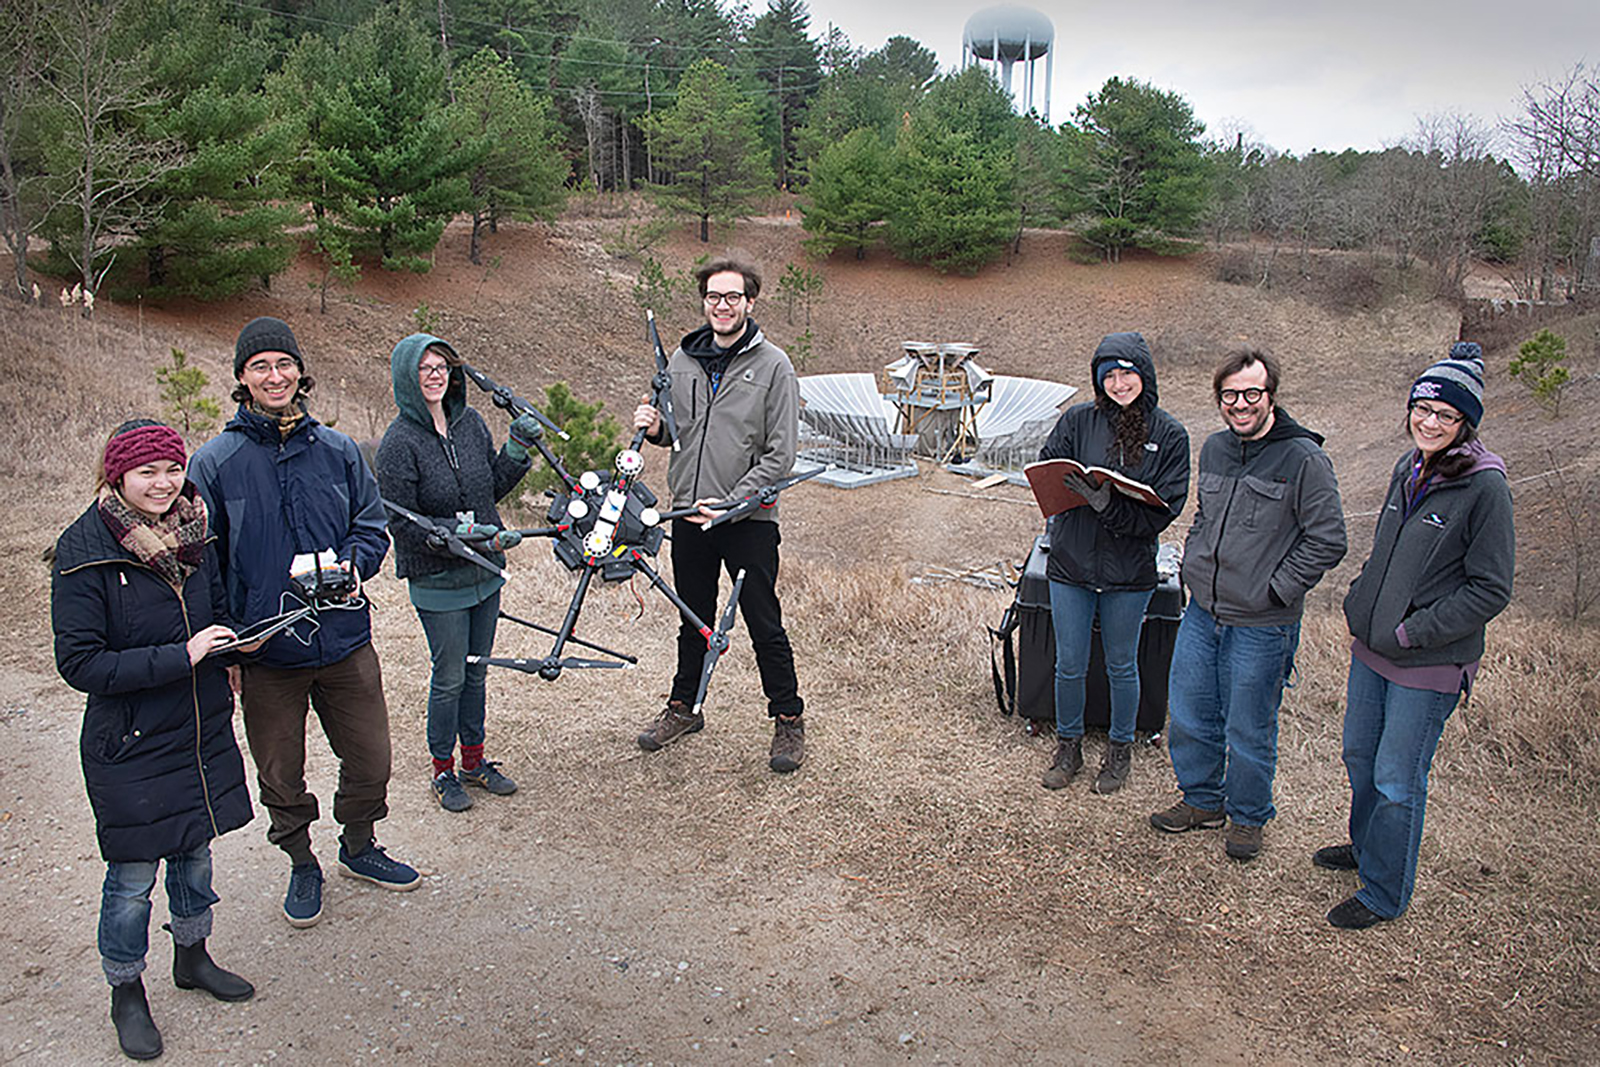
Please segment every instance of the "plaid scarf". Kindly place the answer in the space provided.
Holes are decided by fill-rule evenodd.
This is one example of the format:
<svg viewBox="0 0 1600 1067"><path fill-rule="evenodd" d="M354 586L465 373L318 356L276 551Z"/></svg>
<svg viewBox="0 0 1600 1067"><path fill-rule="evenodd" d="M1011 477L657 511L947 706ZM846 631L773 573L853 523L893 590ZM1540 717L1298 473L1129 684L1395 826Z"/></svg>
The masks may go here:
<svg viewBox="0 0 1600 1067"><path fill-rule="evenodd" d="M306 410L302 401L297 398L283 413L275 414L262 408L252 400L248 406L252 412L277 423L281 440L286 441L306 415Z"/></svg>
<svg viewBox="0 0 1600 1067"><path fill-rule="evenodd" d="M110 486L102 487L98 499L98 510L102 520L118 544L140 561L153 569L178 590L203 561L207 524L205 503L192 484L186 484L170 509L158 519L151 519L132 507Z"/></svg>

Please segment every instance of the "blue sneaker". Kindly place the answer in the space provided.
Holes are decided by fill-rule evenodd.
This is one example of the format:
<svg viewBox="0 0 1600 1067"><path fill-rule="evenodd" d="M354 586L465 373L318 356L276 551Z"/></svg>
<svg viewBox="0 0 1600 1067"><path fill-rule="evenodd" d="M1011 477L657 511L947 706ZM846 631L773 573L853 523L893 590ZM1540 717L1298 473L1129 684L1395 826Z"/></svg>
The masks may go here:
<svg viewBox="0 0 1600 1067"><path fill-rule="evenodd" d="M482 761L473 769L462 768L459 774L459 779L462 784L482 788L495 795L509 795L517 791L517 784L498 770L499 763L491 761Z"/></svg>
<svg viewBox="0 0 1600 1067"><path fill-rule="evenodd" d="M397 891L408 891L417 887L420 882L420 876L416 870L408 865L387 856L384 848L374 842L364 851L352 857L345 845L341 842L338 857L339 872L345 876L366 881L384 888Z"/></svg>
<svg viewBox="0 0 1600 1067"><path fill-rule="evenodd" d="M322 913L321 899L323 875L319 865L314 862L304 865L297 865L292 868L290 881L283 907L284 914L288 922L296 928L306 928L319 923Z"/></svg>

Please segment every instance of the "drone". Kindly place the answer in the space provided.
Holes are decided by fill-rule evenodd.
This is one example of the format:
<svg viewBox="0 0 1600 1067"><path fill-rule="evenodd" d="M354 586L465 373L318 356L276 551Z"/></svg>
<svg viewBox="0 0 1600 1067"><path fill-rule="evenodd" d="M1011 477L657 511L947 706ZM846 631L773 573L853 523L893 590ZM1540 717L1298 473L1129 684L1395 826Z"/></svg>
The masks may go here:
<svg viewBox="0 0 1600 1067"><path fill-rule="evenodd" d="M621 669L637 664L637 657L580 639L574 633L587 594L595 581L620 582L642 574L708 642L693 710L701 711L713 671L727 647L746 572L736 573L729 601L713 626L700 618L651 564L667 536L666 521L702 513L699 507L660 511L657 497L643 482L645 429L637 429L629 445L617 453L610 471L589 470L574 478L545 440L546 429L566 439L567 435L533 405L470 364L462 364L463 373L513 418L530 414L541 427L530 442L563 485L548 508L545 526L514 530L525 538L549 538L555 558L579 577L560 627L544 626L501 611L500 619L555 637L550 653L540 658L468 656L466 661L520 671L554 681L567 669ZM426 530L433 544L504 579L506 572L482 553L489 535L460 535L452 528L386 500L382 502L394 515ZM716 515L704 523L706 530L774 504L782 491L824 471L820 468L785 478L744 497L706 504ZM680 448L671 399L671 376L652 310L646 313L647 337L653 348L657 371L651 381L652 399L675 451ZM569 654L569 644L599 654L603 659Z"/></svg>

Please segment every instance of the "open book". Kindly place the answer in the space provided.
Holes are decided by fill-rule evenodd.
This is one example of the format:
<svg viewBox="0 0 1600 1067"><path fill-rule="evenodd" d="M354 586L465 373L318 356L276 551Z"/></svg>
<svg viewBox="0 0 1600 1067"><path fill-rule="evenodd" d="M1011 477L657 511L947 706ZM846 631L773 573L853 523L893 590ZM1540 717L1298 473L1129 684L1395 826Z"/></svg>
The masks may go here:
<svg viewBox="0 0 1600 1067"><path fill-rule="evenodd" d="M1061 458L1035 462L1025 466L1024 472L1041 510L1046 518L1085 504L1084 498L1063 485L1064 474L1075 473L1098 485L1109 482L1114 489L1137 501L1154 507L1167 508L1168 506L1151 487L1112 470L1096 466L1085 466L1072 459Z"/></svg>

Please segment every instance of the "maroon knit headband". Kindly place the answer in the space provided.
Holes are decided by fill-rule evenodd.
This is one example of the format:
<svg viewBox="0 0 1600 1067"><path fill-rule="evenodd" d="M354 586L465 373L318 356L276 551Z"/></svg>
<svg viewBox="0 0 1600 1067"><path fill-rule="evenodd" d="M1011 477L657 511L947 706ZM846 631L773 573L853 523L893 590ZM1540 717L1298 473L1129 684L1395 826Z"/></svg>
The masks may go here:
<svg viewBox="0 0 1600 1067"><path fill-rule="evenodd" d="M187 458L183 437L166 425L149 425L137 427L116 435L107 442L103 459L104 474L107 484L116 485L127 472L153 462L169 460L186 466Z"/></svg>

